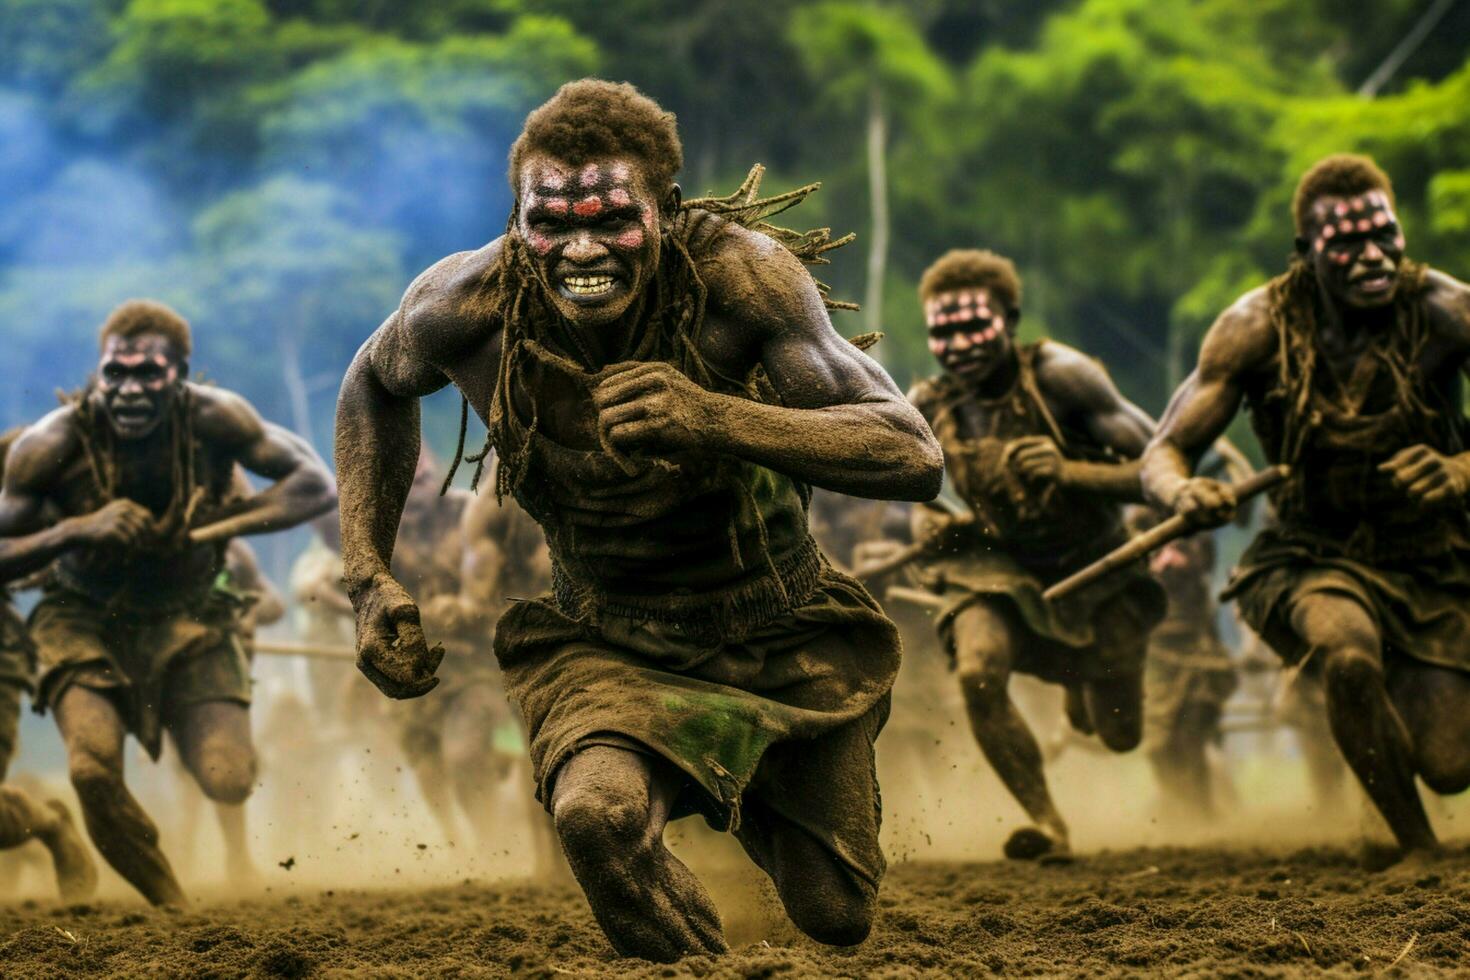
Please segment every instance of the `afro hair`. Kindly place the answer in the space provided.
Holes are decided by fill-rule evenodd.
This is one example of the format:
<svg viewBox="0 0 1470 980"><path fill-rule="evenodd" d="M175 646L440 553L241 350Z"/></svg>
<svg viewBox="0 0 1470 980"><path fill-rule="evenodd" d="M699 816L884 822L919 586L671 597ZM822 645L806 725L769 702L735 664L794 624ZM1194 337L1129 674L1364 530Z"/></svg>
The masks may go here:
<svg viewBox="0 0 1470 980"><path fill-rule="evenodd" d="M1302 236L1311 218L1310 212L1314 203L1323 196L1342 197L1353 196L1373 190L1384 190L1392 206L1394 197L1391 181L1385 172L1369 157L1355 154L1337 154L1323 158L1313 165L1301 178L1294 193L1292 205L1296 234Z"/></svg>
<svg viewBox="0 0 1470 980"><path fill-rule="evenodd" d="M146 334L160 334L166 338L181 357L188 358L192 352L192 334L188 322L176 312L164 304L145 299L132 299L120 304L108 315L99 332L99 346L104 346L109 337L130 338Z"/></svg>
<svg viewBox="0 0 1470 980"><path fill-rule="evenodd" d="M961 288L986 287L995 299L1000 301L1007 310L1019 310L1021 299L1021 283L1013 261L989 250L953 249L946 253L926 269L922 276L918 291L921 302L937 294Z"/></svg>
<svg viewBox="0 0 1470 980"><path fill-rule="evenodd" d="M584 79L564 84L552 98L529 114L522 132L510 149L509 181L518 194L523 161L532 153L543 153L576 167L590 160L615 156L629 156L643 163L653 192L660 193L670 187L683 163L683 151L674 116L630 84L594 79Z"/></svg>

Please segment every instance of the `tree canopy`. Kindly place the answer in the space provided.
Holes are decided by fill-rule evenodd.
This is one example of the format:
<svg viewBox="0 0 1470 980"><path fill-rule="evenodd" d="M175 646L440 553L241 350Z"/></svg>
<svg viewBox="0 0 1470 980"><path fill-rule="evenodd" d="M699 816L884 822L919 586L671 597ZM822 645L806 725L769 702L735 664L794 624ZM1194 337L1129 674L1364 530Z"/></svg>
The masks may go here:
<svg viewBox="0 0 1470 980"><path fill-rule="evenodd" d="M53 405L52 390L79 386L93 363L96 325L117 301L144 294L175 304L196 324L199 371L244 392L269 416L327 445L336 382L355 348L392 308L412 275L444 253L478 246L503 230L510 204L505 157L526 113L567 80L589 74L633 81L678 115L686 147L685 194L728 193L755 161L768 165L767 187L824 181L801 219L863 238L823 273L841 298L879 295L886 340L875 349L902 384L931 370L914 293L919 272L948 247L985 246L1012 255L1027 282L1024 334L1058 336L1104 358L1126 392L1155 414L1188 365L1203 329L1233 297L1282 268L1292 238L1287 204L1298 173L1322 153L1356 149L1374 154L1394 178L1413 255L1458 274L1470 267L1470 7L1459 3L1412 51L1401 48L1427 5L1396 0L1365 7L1342 0L983 0L766 0L628 0L429 0L413 4L335 0L0 0L0 309L15 379L0 400L5 425L31 420ZM861 257L877 220L876 159L891 229L881 262ZM445 446L453 439L453 405L429 411L430 440ZM837 313L838 329L857 334L859 317ZM1370 99L1357 92L1382 74ZM875 268L886 289L868 289Z"/></svg>

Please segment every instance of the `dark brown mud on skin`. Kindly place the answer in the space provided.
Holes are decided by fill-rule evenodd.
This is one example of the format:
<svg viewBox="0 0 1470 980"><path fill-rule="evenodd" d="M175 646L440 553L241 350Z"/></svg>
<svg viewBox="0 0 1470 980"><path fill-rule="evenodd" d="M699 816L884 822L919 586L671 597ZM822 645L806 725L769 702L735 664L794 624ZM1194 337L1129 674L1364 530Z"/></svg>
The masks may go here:
<svg viewBox="0 0 1470 980"><path fill-rule="evenodd" d="M0 962L7 977L392 977L605 976L611 971L629 977L922 976L1110 976L1283 977L1380 973L1416 938L1392 975L1462 975L1470 946L1470 851L1461 846L1428 867L1368 875L1346 849L1316 849L1279 854L1218 850L1139 850L1093 857L1070 867L1047 868L1005 863L924 863L897 866L884 886L881 911L870 942L854 950L833 950L799 938L769 907L724 909L737 950L725 959L695 958L670 966L615 960L579 894L572 889L472 883L413 891L344 891L222 905L173 914L104 903L79 907L12 906L0 910ZM721 898L730 892L717 874L710 881Z"/></svg>

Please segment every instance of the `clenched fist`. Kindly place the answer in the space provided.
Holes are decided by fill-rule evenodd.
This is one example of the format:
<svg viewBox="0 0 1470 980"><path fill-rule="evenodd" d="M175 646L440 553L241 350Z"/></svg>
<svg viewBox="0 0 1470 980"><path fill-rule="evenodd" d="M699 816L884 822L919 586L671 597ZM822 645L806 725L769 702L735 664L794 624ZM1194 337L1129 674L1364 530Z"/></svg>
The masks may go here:
<svg viewBox="0 0 1470 980"><path fill-rule="evenodd" d="M1029 483L1040 485L1052 485L1062 482L1067 462L1056 443L1048 436L1037 435L1018 438L1013 445L1013 460L1015 468L1022 478Z"/></svg>
<svg viewBox="0 0 1470 980"><path fill-rule="evenodd" d="M405 589L387 573L380 573L351 595L356 615L357 667L384 694L397 700L424 696L440 682L434 674L444 655L443 646L428 647L421 627L419 609Z"/></svg>
<svg viewBox="0 0 1470 980"><path fill-rule="evenodd" d="M131 548L153 530L154 520L152 512L145 507L129 499L115 499L92 513L71 519L70 528L75 540L80 544L90 546L114 546L122 548Z"/></svg>
<svg viewBox="0 0 1470 980"><path fill-rule="evenodd" d="M1192 526L1199 528L1210 528L1222 526L1233 519L1238 503L1234 489L1229 485L1212 479L1197 477L1184 481L1173 501L1173 508L1176 514L1185 517Z"/></svg>
<svg viewBox="0 0 1470 980"><path fill-rule="evenodd" d="M714 395L697 385L671 365L663 362L625 362L611 367L592 392L592 400L598 412L598 429L616 448L685 451L706 448L717 428Z"/></svg>

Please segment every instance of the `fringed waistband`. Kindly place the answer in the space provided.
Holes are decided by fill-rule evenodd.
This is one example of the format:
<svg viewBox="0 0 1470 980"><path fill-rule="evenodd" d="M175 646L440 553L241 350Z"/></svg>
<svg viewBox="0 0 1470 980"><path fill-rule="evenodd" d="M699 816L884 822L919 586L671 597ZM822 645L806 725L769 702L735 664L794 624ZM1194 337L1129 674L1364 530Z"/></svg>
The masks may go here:
<svg viewBox="0 0 1470 980"><path fill-rule="evenodd" d="M594 624L608 617L661 624L677 629L694 640L729 641L744 638L808 600L817 588L825 559L810 535L796 550L773 561L761 574L732 587L699 593L674 592L644 596L613 595L603 592L590 582L578 581L560 561L553 565L553 590L559 608L569 617Z"/></svg>

